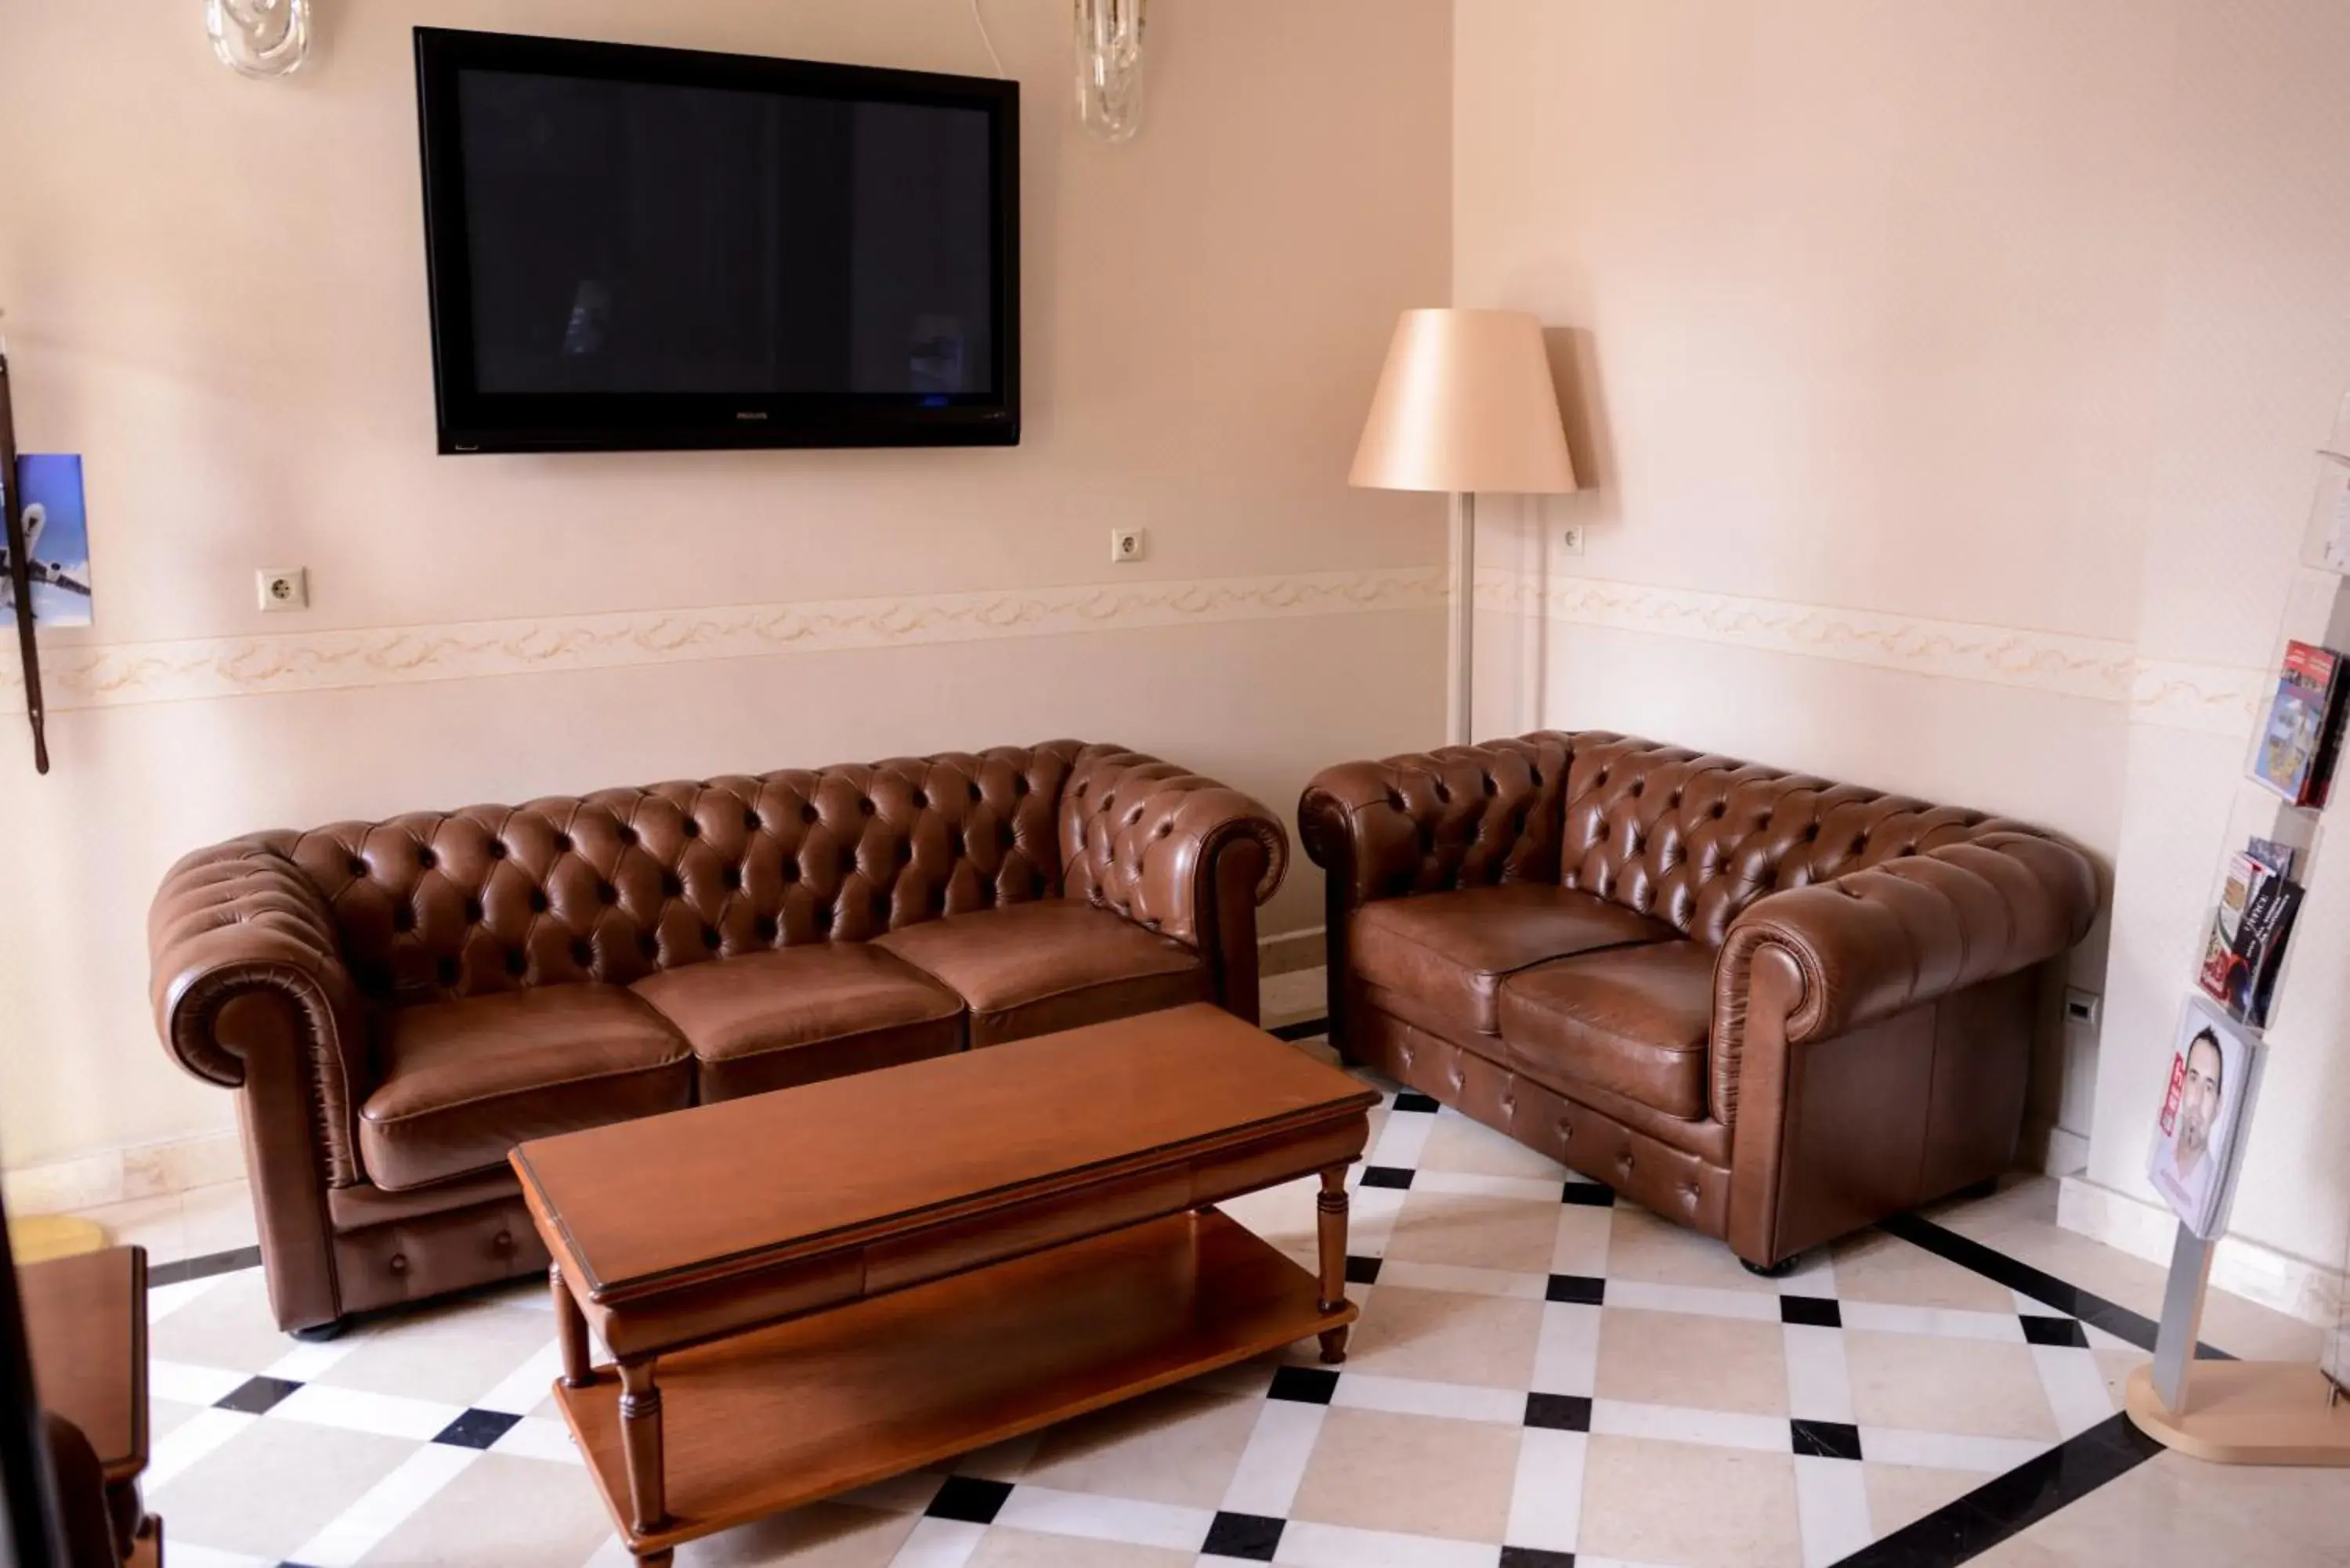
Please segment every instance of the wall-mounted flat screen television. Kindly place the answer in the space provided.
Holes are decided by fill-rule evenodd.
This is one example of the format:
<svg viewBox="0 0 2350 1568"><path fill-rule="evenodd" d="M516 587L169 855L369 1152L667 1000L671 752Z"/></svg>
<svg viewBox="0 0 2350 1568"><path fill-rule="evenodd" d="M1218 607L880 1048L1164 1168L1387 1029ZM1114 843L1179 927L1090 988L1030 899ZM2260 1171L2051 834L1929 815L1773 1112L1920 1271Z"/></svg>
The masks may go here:
<svg viewBox="0 0 2350 1568"><path fill-rule="evenodd" d="M438 433L442 452L772 446L1011 445L1019 440L1018 87L1004 80L421 27L415 31Z"/></svg>

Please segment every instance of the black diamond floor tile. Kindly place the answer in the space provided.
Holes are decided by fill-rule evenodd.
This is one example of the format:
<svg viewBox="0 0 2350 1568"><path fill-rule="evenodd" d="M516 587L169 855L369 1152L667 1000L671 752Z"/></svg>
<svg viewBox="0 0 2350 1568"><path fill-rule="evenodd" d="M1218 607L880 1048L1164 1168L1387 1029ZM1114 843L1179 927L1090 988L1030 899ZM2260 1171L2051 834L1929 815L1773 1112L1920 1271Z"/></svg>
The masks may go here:
<svg viewBox="0 0 2350 1568"><path fill-rule="evenodd" d="M927 1516L983 1524L992 1522L1014 1490L1011 1484L991 1480L953 1475L947 1478L924 1511Z"/></svg>
<svg viewBox="0 0 2350 1568"><path fill-rule="evenodd" d="M1617 1196L1613 1189L1595 1181L1569 1180L1563 1184L1562 1201L1567 1204L1590 1207L1613 1207Z"/></svg>
<svg viewBox="0 0 2350 1568"><path fill-rule="evenodd" d="M432 1442L452 1446L484 1449L493 1445L522 1418L516 1415L470 1407L433 1438Z"/></svg>
<svg viewBox="0 0 2350 1568"><path fill-rule="evenodd" d="M1603 1303L1606 1282L1603 1278L1555 1273L1549 1276L1545 1299L1552 1303L1599 1305Z"/></svg>
<svg viewBox="0 0 2350 1568"><path fill-rule="evenodd" d="M1334 1394L1340 1375L1328 1369L1284 1365L1275 1369L1268 1392L1268 1397L1314 1404L1328 1405Z"/></svg>
<svg viewBox="0 0 2350 1568"><path fill-rule="evenodd" d="M1411 1187L1415 1171L1406 1168L1369 1165L1364 1168L1359 1185L1366 1188L1407 1189Z"/></svg>
<svg viewBox="0 0 2350 1568"><path fill-rule="evenodd" d="M1440 1102L1428 1095L1406 1089L1399 1091L1393 1103L1393 1109L1399 1111L1433 1114L1440 1109Z"/></svg>
<svg viewBox="0 0 2350 1568"><path fill-rule="evenodd" d="M2021 1316L2022 1330L2027 1343L2037 1345L2089 1348L2084 1326L2074 1319L2052 1317L2027 1314Z"/></svg>
<svg viewBox="0 0 2350 1568"><path fill-rule="evenodd" d="M1833 1299L1794 1294L1780 1297L1780 1311L1783 1324L1837 1328L1842 1326L1840 1305Z"/></svg>
<svg viewBox="0 0 2350 1568"><path fill-rule="evenodd" d="M1345 1278L1347 1282L1367 1285L1376 1283L1380 1271L1382 1260L1375 1257L1350 1255L1346 1258Z"/></svg>
<svg viewBox="0 0 2350 1568"><path fill-rule="evenodd" d="M1593 1401L1588 1397L1534 1392L1527 1396L1523 1424L1528 1427L1587 1433L1590 1428Z"/></svg>
<svg viewBox="0 0 2350 1568"><path fill-rule="evenodd" d="M1796 1454L1860 1461L1863 1458L1860 1434L1856 1426L1847 1423L1794 1418L1791 1422L1793 1447Z"/></svg>
<svg viewBox="0 0 2350 1568"><path fill-rule="evenodd" d="M1201 1550L1205 1553L1246 1561L1273 1562L1285 1524L1283 1519L1220 1511L1216 1513Z"/></svg>
<svg viewBox="0 0 2350 1568"><path fill-rule="evenodd" d="M1506 1545L1502 1548L1498 1568L1575 1568L1576 1555L1573 1552Z"/></svg>
<svg viewBox="0 0 2350 1568"><path fill-rule="evenodd" d="M299 1382L264 1376L255 1376L214 1402L214 1407L258 1415L266 1412L302 1386Z"/></svg>

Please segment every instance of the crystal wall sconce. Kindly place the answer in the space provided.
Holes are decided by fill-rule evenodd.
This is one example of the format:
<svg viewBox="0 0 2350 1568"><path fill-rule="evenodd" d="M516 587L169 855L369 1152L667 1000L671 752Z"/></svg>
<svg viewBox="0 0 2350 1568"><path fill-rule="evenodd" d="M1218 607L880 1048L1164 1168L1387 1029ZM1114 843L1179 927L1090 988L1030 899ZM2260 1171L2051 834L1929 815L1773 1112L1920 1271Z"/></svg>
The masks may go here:
<svg viewBox="0 0 2350 1568"><path fill-rule="evenodd" d="M221 61L244 77L261 78L287 76L301 65L308 51L311 0L205 0L205 24L212 45Z"/></svg>
<svg viewBox="0 0 2350 1568"><path fill-rule="evenodd" d="M1141 111L1141 46L1147 0L1075 0L1076 47L1076 90L1079 119L1089 133L1105 141L1121 142L1131 139L1139 130Z"/></svg>

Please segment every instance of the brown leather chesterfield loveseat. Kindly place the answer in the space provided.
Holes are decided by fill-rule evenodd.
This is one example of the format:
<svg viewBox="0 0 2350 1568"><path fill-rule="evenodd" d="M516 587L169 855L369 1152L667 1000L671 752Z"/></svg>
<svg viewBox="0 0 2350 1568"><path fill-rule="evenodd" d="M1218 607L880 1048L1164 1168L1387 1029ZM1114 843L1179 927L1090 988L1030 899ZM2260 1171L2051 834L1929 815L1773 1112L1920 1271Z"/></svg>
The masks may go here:
<svg viewBox="0 0 2350 1568"><path fill-rule="evenodd" d="M1307 854L1326 869L1333 1036L1342 1051L1689 1226L1722 1239L1752 1267L1768 1271L1840 1234L1996 1175L2011 1164L2021 1128L2041 966L2083 939L2097 907L2094 869L2074 848L2021 825L1607 732L1553 732L1326 769L1304 792L1299 826Z"/></svg>
<svg viewBox="0 0 2350 1568"><path fill-rule="evenodd" d="M516 1141L1209 999L1253 1022L1257 1014L1255 909L1281 882L1288 845L1280 822L1249 796L1123 748L1063 742L659 786L248 836L188 856L168 873L150 916L153 1001L165 1045L192 1075L236 1089L272 1304L283 1327L331 1333L348 1315L544 1269L546 1261L505 1159Z"/></svg>

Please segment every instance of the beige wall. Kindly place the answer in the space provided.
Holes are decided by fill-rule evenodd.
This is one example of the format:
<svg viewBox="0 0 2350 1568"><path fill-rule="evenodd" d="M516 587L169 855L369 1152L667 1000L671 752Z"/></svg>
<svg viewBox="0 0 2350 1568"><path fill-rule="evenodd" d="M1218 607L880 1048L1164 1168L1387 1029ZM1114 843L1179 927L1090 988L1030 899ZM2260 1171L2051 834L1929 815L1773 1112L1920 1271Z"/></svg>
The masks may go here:
<svg viewBox="0 0 2350 1568"><path fill-rule="evenodd" d="M1455 40L1455 301L1535 309L1552 327L1593 492L1556 502L1493 504L1492 589L1508 599L1484 624L1487 721L1609 724L2037 819L2084 842L2115 877L2115 916L2072 969L2107 995L2102 1041L2077 1033L2044 1063L2035 1109L2098 1182L2136 1197L2162 1059L2236 794L2233 786L2315 475L2311 458L2350 373L2350 193L2334 165L2350 134L2350 10L2317 0L1972 0L1933 7L1844 0L1459 0ZM2237 1217L2238 1231L2299 1257L2339 1264L2350 1229L2350 1061L2344 968L2311 952L2339 935L2350 857L2336 850L2315 890ZM1586 524L1587 554L1564 557L1558 528Z"/></svg>
<svg viewBox="0 0 2350 1568"><path fill-rule="evenodd" d="M244 829L630 782L1077 734L1121 740L1225 775L1284 810L1318 764L1428 742L1440 729L1440 505L1343 486L1354 434L1395 311L1448 293L1450 12L1429 0L1184 0L1152 16L1148 128L1128 146L1097 145L1073 126L1066 5L988 0L1005 67L1023 80L1026 440L1017 451L433 457L409 27L449 24L982 73L988 64L963 0L713 0L652 7L610 0L337 0L320 6L322 51L291 81L247 83L212 61L194 0L61 7L7 0L0 78L0 283L26 449L87 453L99 624L48 639L66 709L52 717L56 773L36 781L14 721L0 724L0 807L14 854L0 911L0 1141L11 1167L226 1127L231 1102L165 1064L145 1009L145 898L178 852ZM315 608L264 620L252 607L255 567L308 565ZM1309 867L1265 913L1268 930L1315 924L1319 899ZM795 605L842 599L848 630L778 632ZM1107 525L1147 525L1150 560L1111 575ZM749 606L747 634L681 637L707 607Z"/></svg>

